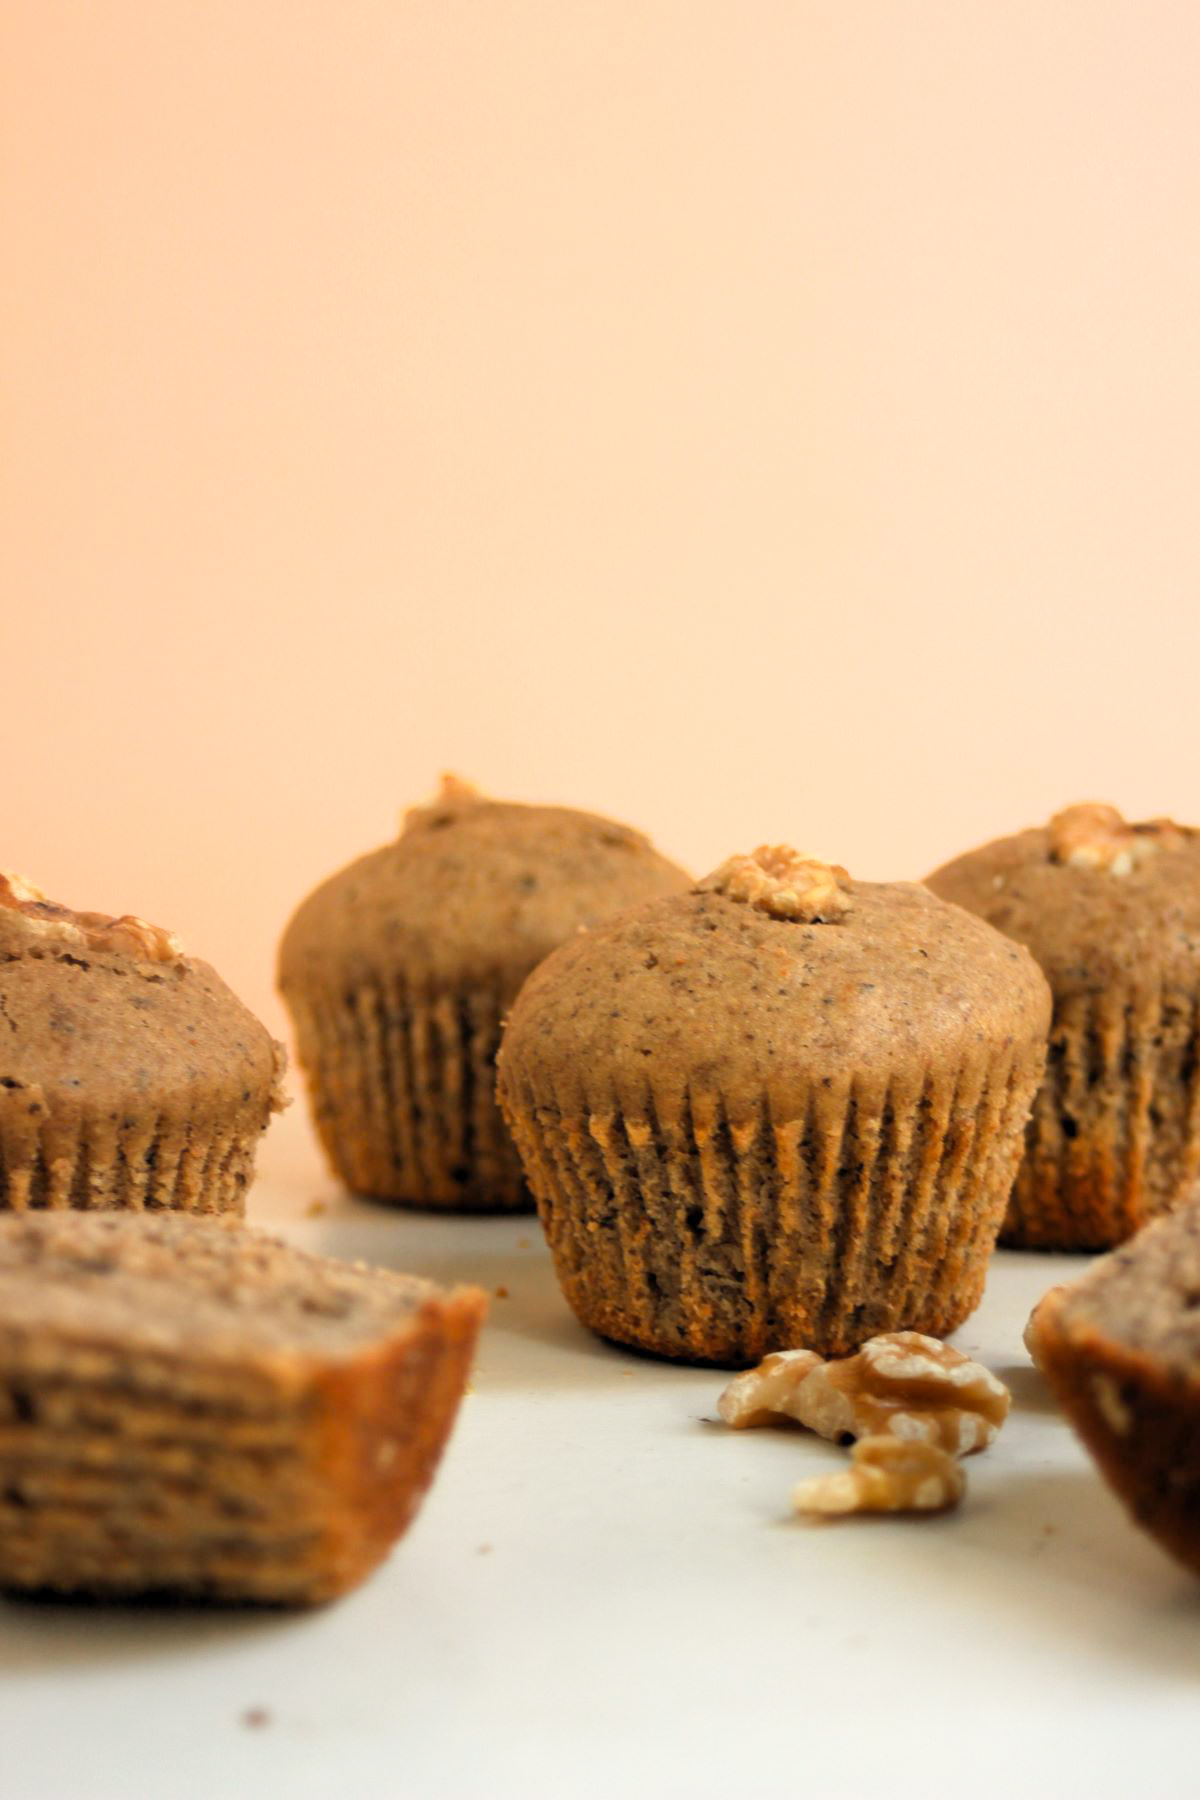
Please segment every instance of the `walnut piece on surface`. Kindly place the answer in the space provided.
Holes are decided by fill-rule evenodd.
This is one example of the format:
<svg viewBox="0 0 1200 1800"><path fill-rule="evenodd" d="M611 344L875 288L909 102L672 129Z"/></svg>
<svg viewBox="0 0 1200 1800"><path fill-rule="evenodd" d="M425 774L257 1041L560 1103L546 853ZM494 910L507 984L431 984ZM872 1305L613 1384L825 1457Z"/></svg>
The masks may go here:
<svg viewBox="0 0 1200 1800"><path fill-rule="evenodd" d="M778 919L811 923L840 921L853 907L853 886L844 867L832 865L785 845L759 846L752 854L733 856L696 885L695 892L718 892Z"/></svg>
<svg viewBox="0 0 1200 1800"><path fill-rule="evenodd" d="M83 951L116 953L142 962L168 962L180 960L183 950L176 936L132 914L115 917L93 912L78 912L47 899L35 886L17 874L0 873L0 909L32 942L57 943Z"/></svg>
<svg viewBox="0 0 1200 1800"><path fill-rule="evenodd" d="M432 800L412 806L403 815L402 832L421 827L434 827L448 824L470 808L484 803L484 796L474 784L451 772L443 772L440 779L438 792Z"/></svg>
<svg viewBox="0 0 1200 1800"><path fill-rule="evenodd" d="M944 1511L956 1505L965 1491L965 1477L956 1459L934 1444L906 1441L888 1434L865 1437L853 1447L849 1469L802 1480L792 1490L792 1503L796 1513L827 1516L857 1513L922 1512Z"/></svg>
<svg viewBox="0 0 1200 1800"><path fill-rule="evenodd" d="M1049 825L1052 859L1073 867L1107 872L1118 877L1128 875L1162 850L1181 848L1189 833L1166 818L1134 823L1127 822L1116 808L1102 803L1085 803L1069 807L1053 816Z"/></svg>
<svg viewBox="0 0 1200 1800"><path fill-rule="evenodd" d="M957 1457L980 1451L993 1441L1012 1404L1008 1390L990 1371L942 1341L911 1331L880 1335L867 1341L855 1355L827 1362L806 1350L773 1353L757 1367L733 1378L720 1397L718 1408L722 1420L737 1429L790 1419L838 1443L882 1435L912 1443L930 1444Z"/></svg>
<svg viewBox="0 0 1200 1800"><path fill-rule="evenodd" d="M768 1425L795 1416L790 1410L791 1401L804 1377L823 1364L818 1353L803 1349L792 1349L768 1354L757 1367L744 1371L731 1380L720 1396L718 1410L723 1422L736 1430Z"/></svg>

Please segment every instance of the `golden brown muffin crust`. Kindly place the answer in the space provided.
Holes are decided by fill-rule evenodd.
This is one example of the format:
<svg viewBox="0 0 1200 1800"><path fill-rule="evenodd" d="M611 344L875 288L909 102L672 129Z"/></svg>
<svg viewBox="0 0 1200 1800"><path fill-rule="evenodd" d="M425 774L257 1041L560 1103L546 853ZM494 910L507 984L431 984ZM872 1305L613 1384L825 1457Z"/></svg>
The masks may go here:
<svg viewBox="0 0 1200 1800"><path fill-rule="evenodd" d="M1178 839L1119 874L1110 867L1071 860L1056 853L1053 823L991 842L942 865L926 882L937 895L973 912L1030 949L1055 988L1097 994L1114 985L1183 985L1194 992L1200 977L1200 833L1171 825Z"/></svg>
<svg viewBox="0 0 1200 1800"><path fill-rule="evenodd" d="M204 962L182 957L167 964L145 964L111 953L96 953L82 960L77 954L46 949L0 959L0 1085L38 1086L58 1114L81 1114L177 1097L199 1112L256 1095L278 1105L279 1053L268 1032Z"/></svg>
<svg viewBox="0 0 1200 1800"><path fill-rule="evenodd" d="M689 878L635 830L603 818L566 808L531 806L476 798L412 810L400 837L329 878L301 905L285 933L280 955L280 981L284 992L308 979L376 979L399 973L429 990L468 986L515 988L534 965L575 931L642 901L681 888Z"/></svg>
<svg viewBox="0 0 1200 1800"><path fill-rule="evenodd" d="M814 1086L847 1069L881 1080L938 1062L951 1066L982 1042L1031 1039L1045 1032L1050 1011L1046 984L1031 957L960 908L945 905L919 885L854 883L852 908L834 924L779 918L711 890L668 898L565 945L533 973L513 1007L503 1057L535 1054L539 1069L566 1105L575 1094L587 1105L591 1086L661 1090L672 1096L689 1081L719 1089L731 1116L754 1111L765 1092L774 1118L781 1120L803 1113Z"/></svg>

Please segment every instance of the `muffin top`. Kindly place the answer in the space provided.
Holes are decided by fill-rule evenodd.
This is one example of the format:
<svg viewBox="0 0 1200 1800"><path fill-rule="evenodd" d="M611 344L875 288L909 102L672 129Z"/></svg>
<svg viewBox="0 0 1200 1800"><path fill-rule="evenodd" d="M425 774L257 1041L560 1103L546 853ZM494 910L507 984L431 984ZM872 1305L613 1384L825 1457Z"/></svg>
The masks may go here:
<svg viewBox="0 0 1200 1800"><path fill-rule="evenodd" d="M688 1087L720 1092L732 1117L751 1113L766 1098L777 1120L802 1115L813 1088L901 1078L918 1085L932 1069L955 1069L976 1052L1011 1043L1023 1050L1048 1030L1050 1003L1045 981L1030 956L979 920L915 884L852 883L844 870L783 847L762 847L750 857L737 857L686 893L668 897L566 944L533 972L513 1007L501 1053L501 1083L510 1093L522 1070L562 1105L602 1109L614 1090L634 1112L651 1096L671 1108Z"/></svg>
<svg viewBox="0 0 1200 1800"><path fill-rule="evenodd" d="M1166 984L1194 987L1200 970L1200 832L1165 819L1128 824L1111 805L1088 804L1069 807L1044 826L991 842L944 865L928 878L928 886L941 897L980 915L1008 936L1030 947L1056 992L1098 993L1110 987Z"/></svg>
<svg viewBox="0 0 1200 1800"><path fill-rule="evenodd" d="M655 851L642 833L579 810L491 801L449 776L436 802L409 811L399 840L361 858L322 884L302 903L285 933L280 953L280 985L285 992L310 980L350 981L395 976L430 992L465 986L489 986L511 995L536 963L576 931L650 899L684 888L690 877Z"/></svg>
<svg viewBox="0 0 1200 1800"><path fill-rule="evenodd" d="M0 1336L113 1349L124 1353L242 1362L281 1353L308 1358L352 1358L368 1342L413 1324L424 1307L447 1298L444 1291L418 1278L314 1256L238 1223L170 1213L33 1213L0 1218ZM483 1296L458 1288L456 1297L481 1313Z"/></svg>
<svg viewBox="0 0 1200 1800"><path fill-rule="evenodd" d="M211 1105L250 1103L256 1097L279 1108L284 1051L206 963L186 957L174 936L129 914L119 918L73 910L50 901L21 877L0 875L0 1097L15 1105L29 1088L56 1116L126 1110L141 1103L151 1108L169 1098L201 1113Z"/></svg>

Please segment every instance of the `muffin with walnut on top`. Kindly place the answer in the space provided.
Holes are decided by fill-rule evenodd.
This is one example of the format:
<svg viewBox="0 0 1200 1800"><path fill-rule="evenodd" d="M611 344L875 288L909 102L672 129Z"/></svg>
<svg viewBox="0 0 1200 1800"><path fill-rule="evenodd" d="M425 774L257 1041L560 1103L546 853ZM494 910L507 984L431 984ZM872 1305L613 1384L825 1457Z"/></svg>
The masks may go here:
<svg viewBox="0 0 1200 1800"><path fill-rule="evenodd" d="M295 1022L300 1060L307 1074L316 1125L333 1167L349 1187L366 1195L403 1204L462 1211L510 1211L530 1205L517 1156L496 1107L494 1061L504 1014L529 971L566 938L625 909L684 887L689 878L632 828L577 810L491 801L449 776L435 802L409 812L401 837L329 878L301 905L285 932L279 959L279 985Z"/></svg>
<svg viewBox="0 0 1200 1800"><path fill-rule="evenodd" d="M852 883L844 870L779 846L730 860L689 892L668 896L565 944L534 971L515 1002L499 1058L499 1099L522 1155L566 1297L581 1320L604 1337L677 1359L741 1365L796 1345L839 1356L877 1334L906 1328L943 1336L977 1305L1015 1169L1029 1106L1043 1067L1050 998L1033 958L979 920L912 884Z"/></svg>
<svg viewBox="0 0 1200 1800"><path fill-rule="evenodd" d="M1111 805L1088 804L1069 807L1043 826L992 842L943 866L927 880L933 892L979 915L1033 952L1049 981L1055 999L1046 1080L1036 1099L1002 1241L1018 1246L1097 1250L1120 1244L1156 1215L1170 1211L1195 1190L1200 1174L1200 833L1164 819L1128 824Z"/></svg>
<svg viewBox="0 0 1200 1800"><path fill-rule="evenodd" d="M188 957L171 934L130 914L115 918L58 905L17 876L0 876L0 1208L12 1210L74 1208L177 1209L192 1212L241 1212L258 1141L273 1112L282 1107L283 1050L206 963Z"/></svg>

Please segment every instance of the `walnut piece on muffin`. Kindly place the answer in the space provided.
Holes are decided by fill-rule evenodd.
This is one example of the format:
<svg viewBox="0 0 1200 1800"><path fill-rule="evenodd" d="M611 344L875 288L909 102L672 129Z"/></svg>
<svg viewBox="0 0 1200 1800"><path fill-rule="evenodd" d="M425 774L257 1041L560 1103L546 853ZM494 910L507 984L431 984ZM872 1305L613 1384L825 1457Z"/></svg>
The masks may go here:
<svg viewBox="0 0 1200 1800"><path fill-rule="evenodd" d="M174 962L182 957L182 947L175 935L132 914L113 917L93 912L78 912L50 900L25 878L12 872L0 872L0 909L13 916L6 921L11 935L14 926L24 933L30 945L65 944L81 950L116 951L149 962Z"/></svg>
<svg viewBox="0 0 1200 1800"><path fill-rule="evenodd" d="M187 957L176 937L136 916L78 912L49 900L23 878L5 874L0 888L0 1210L79 1208L176 1209L241 1212L260 1135L283 1100L284 1051L206 963Z"/></svg>
<svg viewBox="0 0 1200 1800"><path fill-rule="evenodd" d="M1112 806L1089 803L1058 812L1048 825L993 842L947 863L927 879L934 893L977 914L1030 950L1046 973L1054 998L1046 1078L1033 1106L1022 1163L1000 1241L1022 1247L1093 1250L1110 1248L1185 1199L1200 1179L1200 833L1164 818L1128 824Z"/></svg>
<svg viewBox="0 0 1200 1800"><path fill-rule="evenodd" d="M1097 803L1082 803L1068 808L1053 816L1049 823L1052 856L1058 861L1079 868L1103 870L1117 877L1125 876L1163 850L1181 849L1187 841L1187 832L1167 818L1131 824L1113 806Z"/></svg>
<svg viewBox="0 0 1200 1800"><path fill-rule="evenodd" d="M717 892L754 907L771 917L816 922L830 922L843 918L853 905L853 888L846 870L839 865L830 865L787 846L761 846L750 855L733 856L695 887L698 892Z"/></svg>

